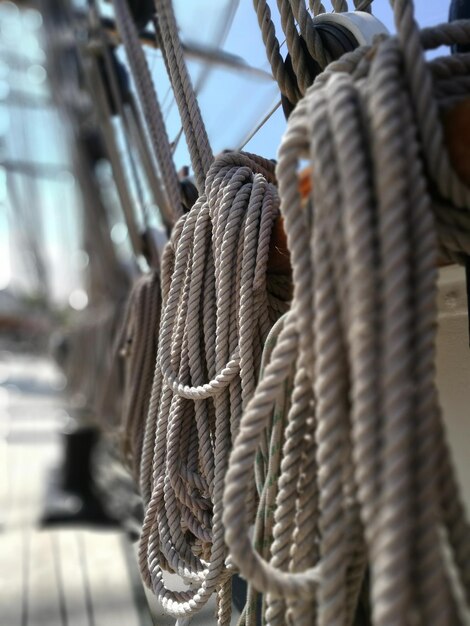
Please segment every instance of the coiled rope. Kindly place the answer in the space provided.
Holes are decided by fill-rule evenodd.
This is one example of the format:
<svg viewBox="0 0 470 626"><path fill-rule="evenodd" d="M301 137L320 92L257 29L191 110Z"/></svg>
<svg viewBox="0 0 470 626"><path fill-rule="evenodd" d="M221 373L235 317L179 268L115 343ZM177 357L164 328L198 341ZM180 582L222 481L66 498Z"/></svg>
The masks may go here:
<svg viewBox="0 0 470 626"><path fill-rule="evenodd" d="M216 589L220 589L218 616L220 625L230 623L231 599L225 560L227 555L221 518L223 485L232 438L237 432L242 412L254 390L264 342L272 324L288 307L290 281L276 276L266 277L271 232L278 213L279 202L274 182L274 166L271 162L243 153L227 153L218 158L209 170L205 191L190 212L177 223L162 264L163 305L157 361L142 458L141 485L146 511L140 546L140 562L144 580L153 590L167 612L176 616L189 615L200 609ZM168 569L195 583L196 589L178 593L165 588L162 569Z"/></svg>
<svg viewBox="0 0 470 626"><path fill-rule="evenodd" d="M152 385L158 341L158 331L160 319L161 305L160 280L158 272L151 272L140 277L135 283L128 299L126 314L116 344L114 363L118 365L121 356L123 375L119 382L122 386L122 398L121 417L118 430L120 446L123 458L130 469L137 484L139 484L141 454ZM117 389L110 389L112 393L116 394Z"/></svg>
<svg viewBox="0 0 470 626"><path fill-rule="evenodd" d="M331 64L309 89L292 114L279 151L277 174L294 280L294 298L261 381L244 412L230 458L224 497L225 536L234 565L265 597L265 624L352 624L368 566L373 624L467 624L470 601L470 532L446 442L435 382L436 285L438 253L457 261L470 252L470 192L453 170L444 142L438 111L468 95L468 54L426 63L422 49L470 41L469 20L418 32L411 0L392 1L398 36L354 52ZM253 468L257 452L273 416L273 407L293 368L295 372L277 484L270 554L255 549L249 537L249 489L255 479ZM313 194L307 207L301 207L297 177L298 161L309 157L314 175Z"/></svg>

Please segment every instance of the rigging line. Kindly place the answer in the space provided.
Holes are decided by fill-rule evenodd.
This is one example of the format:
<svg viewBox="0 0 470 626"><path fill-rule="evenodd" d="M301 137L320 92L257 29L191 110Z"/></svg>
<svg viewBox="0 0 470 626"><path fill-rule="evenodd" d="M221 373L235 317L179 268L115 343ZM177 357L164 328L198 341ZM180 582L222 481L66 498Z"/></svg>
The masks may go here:
<svg viewBox="0 0 470 626"><path fill-rule="evenodd" d="M248 137L244 141L240 147L236 150L242 150L245 146L255 135L271 117L279 107L281 104L280 100L275 106L266 116ZM183 133L183 128L181 127L178 133L175 138L171 144L173 153L175 152L180 140ZM175 101L172 101L169 106L166 113L166 117L168 116L171 109ZM286 38L280 45L280 49L286 44ZM198 90L196 87L196 93L198 96Z"/></svg>
<svg viewBox="0 0 470 626"><path fill-rule="evenodd" d="M135 156L132 150L130 138L131 133L128 120L125 113L125 106L120 93L117 78L107 45L106 38L101 23L99 10L95 0L89 0L89 4L92 11L92 18L94 23L91 24L92 28L98 37L101 44L107 73L108 74L112 97L121 121L122 136L124 141L124 153L127 154L130 166L131 177L136 188L140 209L140 216L144 223L146 222L143 193L141 183L135 162ZM124 173L126 164L118 148L118 156L121 160L124 167L123 173ZM132 211L135 221L136 216L134 211ZM133 225L138 229L137 222ZM116 148L120 145L116 138L117 143ZM111 111L108 111L109 116ZM131 202L130 209L133 203Z"/></svg>
<svg viewBox="0 0 470 626"><path fill-rule="evenodd" d="M157 62L160 61L163 67L163 74L166 74L163 57L160 49L144 48L144 53L148 62L150 74L153 81L153 77L158 71ZM160 107L163 113L163 117L166 122L169 111L169 107L171 107L171 102L172 88L170 83L162 99Z"/></svg>
<svg viewBox="0 0 470 626"><path fill-rule="evenodd" d="M237 10L238 10L240 0L232 0L229 4L221 21L223 25L222 29L219 31L218 36L215 41L215 48L221 48L225 42L228 35L233 24ZM210 64L210 60L208 59L209 63L202 67L201 72L195 87L196 94L198 94L206 83L209 76L213 68Z"/></svg>
<svg viewBox="0 0 470 626"><path fill-rule="evenodd" d="M125 174L123 161L118 151L118 147L116 141L116 134L113 126L110 112L98 66L95 61L85 73L85 77L88 81L90 90L97 105L97 113L100 119L102 132L111 166L113 170L117 191L128 229L130 238L134 252L137 258L141 253L141 247L142 243L139 231L137 225L136 217Z"/></svg>
<svg viewBox="0 0 470 626"><path fill-rule="evenodd" d="M136 160L135 150L129 138L128 134L132 133L126 113L127 106L121 102L120 113L121 123L119 126L121 132L116 134L116 144L118 149L118 153L124 165L124 171L128 165L131 175L130 188L131 196L134 187L138 200L138 204L140 208L140 213L145 225L148 225L148 216L146 211L143 185ZM120 147L119 135L122 135L124 145Z"/></svg>
<svg viewBox="0 0 470 626"><path fill-rule="evenodd" d="M129 123L133 131L134 138L137 148L139 159L145 172L145 179L148 185L153 192L153 201L152 206L156 203L157 207L165 206L166 201L162 189L162 184L161 173L152 157L148 143L146 141L145 130L142 125L142 120L136 103L132 95L127 111L125 112L129 114ZM144 219L147 219L146 227L150 226L150 215L148 206L144 204Z"/></svg>
<svg viewBox="0 0 470 626"><path fill-rule="evenodd" d="M239 6L240 0L232 0L229 4L225 13L224 19L221 20L223 26L215 40L214 49L219 49L224 44L229 33ZM211 53L194 43L192 43L193 48L201 52L201 60L205 55L207 63L202 66L200 74L194 88L197 97L206 83L213 69L214 61L211 57ZM174 140L171 144L173 153L174 153L178 145L183 132L182 125ZM169 104L165 114L165 121L166 121L175 103L174 97ZM259 71L256 69L244 64L244 69L254 72ZM238 58L233 55L234 62L239 62ZM226 55L228 60L232 55Z"/></svg>
<svg viewBox="0 0 470 626"><path fill-rule="evenodd" d="M162 110L165 109L166 111L164 115L164 119L166 119L169 111L168 110L168 106L169 106L168 102L171 98L172 90L171 86L169 86L162 100L162 104L161 106ZM151 74L153 74L155 68L151 68Z"/></svg>
<svg viewBox="0 0 470 626"><path fill-rule="evenodd" d="M158 166L161 176L160 181L155 188L155 201L159 197L164 200L160 205L160 211L165 220L165 226L168 234L174 222L181 214L181 194L175 169L172 161L167 132L162 117L158 97L158 90L153 82L146 56L138 38L138 33L126 0L113 0L119 29L122 37L132 80L139 105L138 116L141 121L140 125L142 129L141 138L146 138L148 150L155 160L155 167ZM148 177L149 183L157 179L152 175ZM144 146L145 142L141 141L139 145ZM131 90L128 97L132 99Z"/></svg>
<svg viewBox="0 0 470 626"><path fill-rule="evenodd" d="M272 116L278 109L281 105L281 100L279 100L274 106L266 115L256 127L255 129L248 134L242 142L237 149L237 151L241 151L251 139L255 138L254 137L269 120Z"/></svg>
<svg viewBox="0 0 470 626"><path fill-rule="evenodd" d="M126 131L129 131L128 127L128 121L126 118L126 122L122 124L122 134L124 137L124 147L120 152L124 165L126 165L126 155L129 167L129 168L132 173L131 177L133 181L140 208L140 211L144 224L148 225L148 221L146 211L144 194L142 181L136 161L136 156L128 138ZM123 107L123 113L125 116L125 104ZM117 142L119 146L119 138Z"/></svg>
<svg viewBox="0 0 470 626"><path fill-rule="evenodd" d="M181 126L180 129L174 140L171 144L172 155L173 154L174 154L178 145L182 135L183 135L183 129Z"/></svg>

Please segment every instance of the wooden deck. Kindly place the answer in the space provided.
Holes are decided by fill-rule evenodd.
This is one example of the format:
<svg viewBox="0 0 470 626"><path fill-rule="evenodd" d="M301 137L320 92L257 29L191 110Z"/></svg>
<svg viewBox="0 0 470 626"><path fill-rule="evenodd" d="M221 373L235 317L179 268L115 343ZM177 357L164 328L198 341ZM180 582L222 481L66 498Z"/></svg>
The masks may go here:
<svg viewBox="0 0 470 626"><path fill-rule="evenodd" d="M60 376L49 362L38 358L20 358L0 352L0 626L149 626L153 624L137 570L133 549L122 532L95 530L91 528L56 527L52 530L40 530L38 526L48 471L58 462L60 453L58 433L66 418L60 393Z"/></svg>
<svg viewBox="0 0 470 626"><path fill-rule="evenodd" d="M145 604L138 605L134 587L136 580L129 571L131 562L126 558L124 540L120 533L88 531L77 529L61 529L50 531L24 530L6 532L0 539L0 624L7 626L80 626L138 626L153 624Z"/></svg>

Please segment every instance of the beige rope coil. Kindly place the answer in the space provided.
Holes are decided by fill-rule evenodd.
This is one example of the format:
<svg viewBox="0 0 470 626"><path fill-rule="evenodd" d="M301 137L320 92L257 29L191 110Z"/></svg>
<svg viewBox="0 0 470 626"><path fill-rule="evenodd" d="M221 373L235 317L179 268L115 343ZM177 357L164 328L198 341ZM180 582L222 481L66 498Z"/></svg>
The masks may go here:
<svg viewBox="0 0 470 626"><path fill-rule="evenodd" d="M376 624L463 624L470 606L470 533L446 442L435 382L436 284L438 251L455 260L470 253L470 193L454 172L444 145L438 109L468 94L468 70L462 70L466 55L426 63L422 48L470 41L470 22L465 21L418 32L411 0L392 2L399 36L342 57L319 77L292 114L279 151L277 175L294 276L294 299L263 376L244 413L230 459L224 496L225 537L234 563L253 586L265 594L265 624L352 624L367 564L370 570L372 623ZM249 537L249 503L246 496L254 479L254 459L272 418L273 404L295 367L294 387L287 419L274 514L273 541L269 555L255 550ZM301 208L297 177L298 161L309 157L315 178L310 205Z"/></svg>
<svg viewBox="0 0 470 626"><path fill-rule="evenodd" d="M191 211L178 222L164 256L162 268L163 303L157 362L143 449L141 471L141 489L146 510L140 546L140 566L145 583L152 588L167 613L177 616L189 615L201 609L215 590L219 590L218 621L229 625L231 608L230 587L225 561L227 555L222 522L222 494L229 451L244 409L254 390L264 342L273 322L286 310L290 296L290 281L278 276L266 276L271 232L278 213L279 202L274 182L274 166L272 162L243 153L228 153L219 157L209 169L205 190ZM196 586L182 593L165 588L163 569L176 572Z"/></svg>
<svg viewBox="0 0 470 626"><path fill-rule="evenodd" d="M130 294L127 306L126 316L116 346L119 356L123 359L122 404L120 431L120 442L123 456L137 483L139 483L140 465L145 427L150 399L158 342L161 303L160 280L157 272L151 272L140 277L136 282Z"/></svg>

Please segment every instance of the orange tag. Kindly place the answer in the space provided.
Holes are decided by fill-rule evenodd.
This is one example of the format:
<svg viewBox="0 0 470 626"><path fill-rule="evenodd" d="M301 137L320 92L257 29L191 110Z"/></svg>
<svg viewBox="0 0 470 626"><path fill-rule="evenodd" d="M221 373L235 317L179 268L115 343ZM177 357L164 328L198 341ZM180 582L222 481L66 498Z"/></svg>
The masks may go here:
<svg viewBox="0 0 470 626"><path fill-rule="evenodd" d="M312 190L312 185L311 168L307 167L300 172L298 177L299 179L299 190L302 200L306 200L309 196Z"/></svg>

